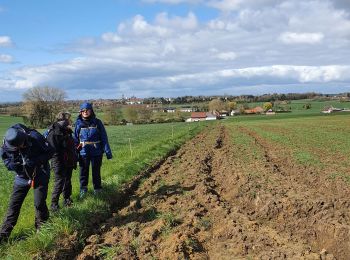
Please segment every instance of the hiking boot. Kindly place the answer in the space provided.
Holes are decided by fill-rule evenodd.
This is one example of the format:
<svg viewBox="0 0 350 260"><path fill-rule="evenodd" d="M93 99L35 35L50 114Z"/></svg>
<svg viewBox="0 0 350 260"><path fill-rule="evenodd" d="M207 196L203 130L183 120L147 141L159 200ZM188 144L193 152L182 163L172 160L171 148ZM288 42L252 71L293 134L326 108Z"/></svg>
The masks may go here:
<svg viewBox="0 0 350 260"><path fill-rule="evenodd" d="M64 199L63 205L66 207L69 207L73 205L73 200L70 198L66 198L68 199Z"/></svg>
<svg viewBox="0 0 350 260"><path fill-rule="evenodd" d="M80 197L79 195L80 199L81 199L85 198L87 194L87 191L85 190L81 190L80 193Z"/></svg>
<svg viewBox="0 0 350 260"><path fill-rule="evenodd" d="M57 204L51 204L51 211L54 212L58 212L59 210L59 205Z"/></svg>
<svg viewBox="0 0 350 260"><path fill-rule="evenodd" d="M94 195L98 195L99 194L102 192L102 188L98 189L95 189L94 191Z"/></svg>
<svg viewBox="0 0 350 260"><path fill-rule="evenodd" d="M5 235L0 235L0 245L5 243L8 242L9 237Z"/></svg>

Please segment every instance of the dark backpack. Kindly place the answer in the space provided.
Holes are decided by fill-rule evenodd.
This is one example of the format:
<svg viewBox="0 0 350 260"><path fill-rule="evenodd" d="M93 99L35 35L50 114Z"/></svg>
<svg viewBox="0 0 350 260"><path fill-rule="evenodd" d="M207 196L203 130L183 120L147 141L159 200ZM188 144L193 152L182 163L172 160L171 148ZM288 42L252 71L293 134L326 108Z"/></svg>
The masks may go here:
<svg viewBox="0 0 350 260"><path fill-rule="evenodd" d="M30 128L22 124L19 123L14 125L13 124L12 128L18 129L25 132L28 136L33 137L34 137L39 141L41 146L44 147L46 147L48 144L45 137L39 132L36 130L32 128Z"/></svg>
<svg viewBox="0 0 350 260"><path fill-rule="evenodd" d="M70 134L65 133L62 135L63 139L61 144L63 148L63 151L61 151L63 161L64 161L65 166L69 167L73 167L75 169L77 165L78 157L75 147L74 139L73 138ZM48 129L44 131L43 135L46 139L48 138L50 134L55 134L54 127L52 124Z"/></svg>

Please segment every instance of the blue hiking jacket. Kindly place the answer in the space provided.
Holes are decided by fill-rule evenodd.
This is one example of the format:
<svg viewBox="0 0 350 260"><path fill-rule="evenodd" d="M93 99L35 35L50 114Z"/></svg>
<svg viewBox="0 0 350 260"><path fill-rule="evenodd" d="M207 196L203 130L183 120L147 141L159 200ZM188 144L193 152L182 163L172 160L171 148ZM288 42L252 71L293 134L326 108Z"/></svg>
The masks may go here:
<svg viewBox="0 0 350 260"><path fill-rule="evenodd" d="M95 156L99 156L105 153L108 159L112 158L112 153L110 148L106 131L104 126L101 120L97 119L93 113L88 120L85 120L79 115L76 121L75 126L74 137L76 146L81 145L80 156L89 156L93 157Z"/></svg>
<svg viewBox="0 0 350 260"><path fill-rule="evenodd" d="M49 172L49 166L48 161L52 156L54 152L53 148L47 143L45 139L40 133L21 124L17 124L11 127L13 128L22 129L27 133L26 147L20 150L13 151L6 146L5 142L0 149L0 156L8 170L13 171L17 174L17 177L28 180L33 178L34 175L36 175ZM27 165L23 165L25 160Z"/></svg>

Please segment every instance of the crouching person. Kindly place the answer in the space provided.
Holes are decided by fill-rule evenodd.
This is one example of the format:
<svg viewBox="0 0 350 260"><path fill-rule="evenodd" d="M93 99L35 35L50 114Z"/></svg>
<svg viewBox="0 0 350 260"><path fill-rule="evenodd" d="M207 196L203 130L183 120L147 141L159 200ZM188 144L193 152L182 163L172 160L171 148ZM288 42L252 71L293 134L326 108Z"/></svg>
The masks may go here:
<svg viewBox="0 0 350 260"><path fill-rule="evenodd" d="M49 212L46 203L50 173L48 161L53 154L53 150L46 141L44 137L40 133L21 124L16 124L8 129L5 135L2 147L0 149L0 155L7 169L16 173L13 189L9 204L8 210L0 231L0 242L7 241L13 229L17 222L22 204L30 189L33 188L34 192L35 220L35 228L39 229L42 224L49 218Z"/></svg>
<svg viewBox="0 0 350 260"><path fill-rule="evenodd" d="M55 176L54 188L52 193L51 204L51 210L55 211L59 210L59 198L62 193L63 197L63 206L71 206L73 202L71 198L72 190L72 186L71 182L72 174L73 169L76 169L77 163L77 158L75 146L74 141L72 134L73 132L71 126L71 114L67 112L60 112L56 117L56 122L49 127L47 131L47 141L55 150L51 163Z"/></svg>

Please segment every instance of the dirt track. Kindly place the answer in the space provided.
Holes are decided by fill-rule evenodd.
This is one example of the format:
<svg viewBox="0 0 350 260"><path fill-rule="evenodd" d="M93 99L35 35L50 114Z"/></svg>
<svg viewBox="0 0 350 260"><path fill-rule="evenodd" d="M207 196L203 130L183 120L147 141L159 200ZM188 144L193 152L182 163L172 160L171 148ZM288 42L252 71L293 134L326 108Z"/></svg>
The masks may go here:
<svg viewBox="0 0 350 260"><path fill-rule="evenodd" d="M223 126L218 126L207 130L184 145L175 155L170 157L148 178L143 180L132 196L127 206L114 213L114 217L102 225L99 233L91 236L87 239L85 248L76 258L81 259L102 259L113 256L112 259L350 259L349 210L350 206L349 189L342 183L325 184L326 180L317 171L297 165L289 159L288 152L282 148L273 146L250 130L243 128L229 129ZM234 142L235 132L248 136L261 154L252 156L249 149Z"/></svg>

